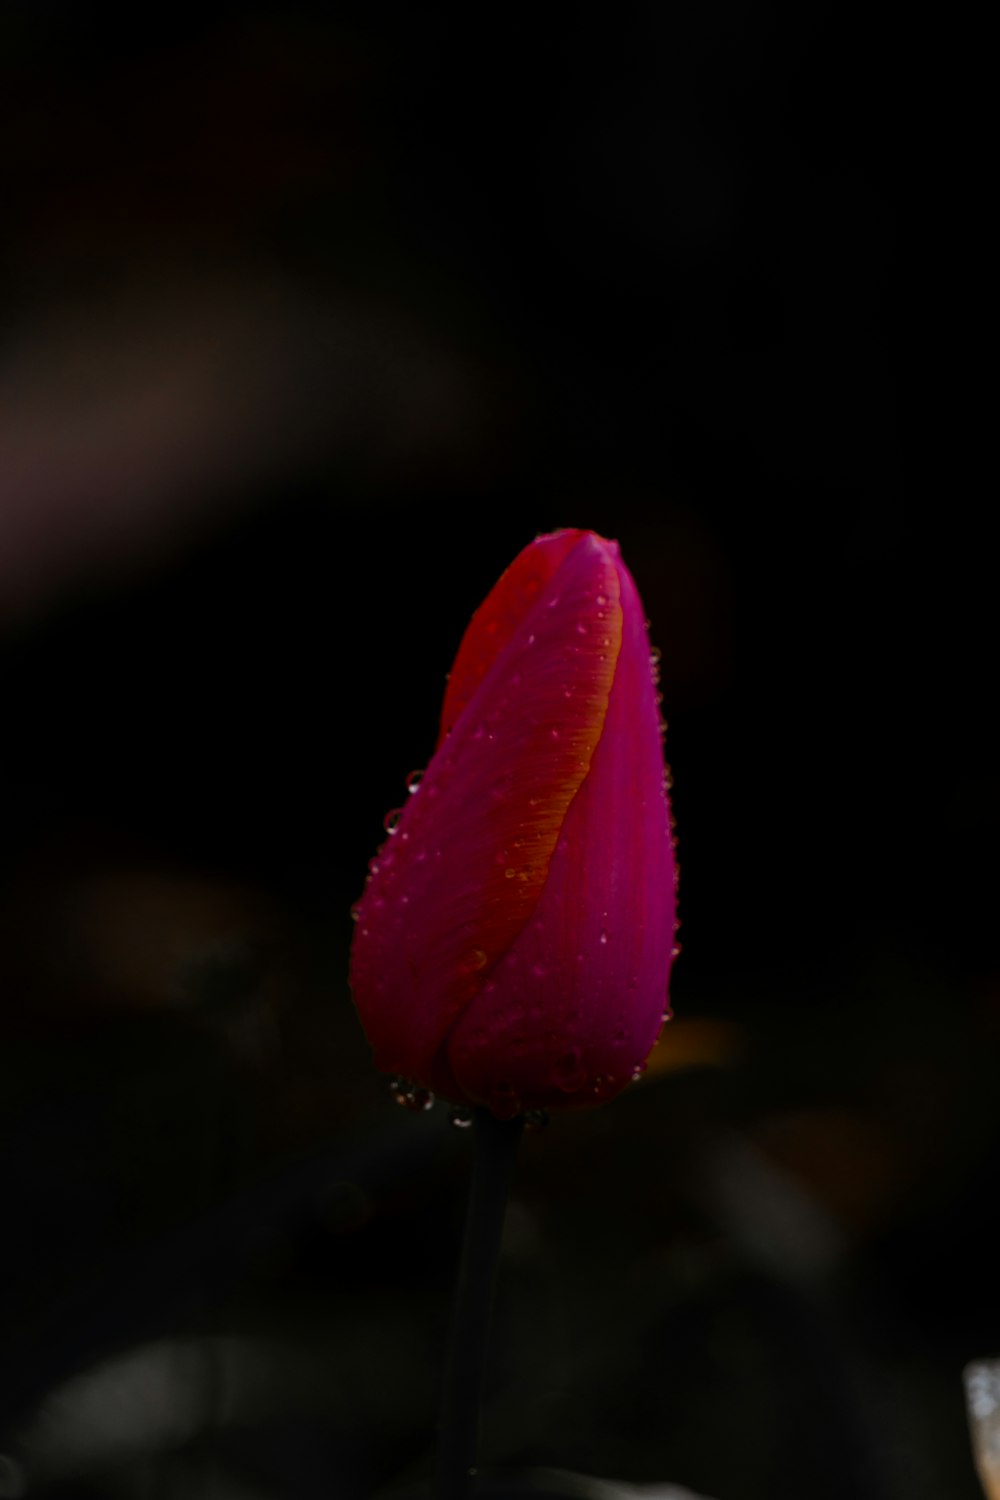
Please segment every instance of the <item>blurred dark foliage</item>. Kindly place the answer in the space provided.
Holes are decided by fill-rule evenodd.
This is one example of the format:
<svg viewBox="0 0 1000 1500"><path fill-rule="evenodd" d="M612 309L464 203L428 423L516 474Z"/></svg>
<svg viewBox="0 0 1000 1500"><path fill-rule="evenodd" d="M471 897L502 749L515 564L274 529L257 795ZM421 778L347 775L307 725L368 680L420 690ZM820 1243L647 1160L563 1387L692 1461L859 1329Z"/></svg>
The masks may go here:
<svg viewBox="0 0 1000 1500"><path fill-rule="evenodd" d="M660 644L682 866L683 955L653 1076L604 1112L559 1120L525 1144L504 1267L485 1436L490 1465L571 1469L639 1484L678 1482L722 1500L959 1500L976 1495L961 1399L963 1361L1000 1350L995 1272L1000 1155L1000 976L992 937L1000 792L978 651L991 622L990 564L948 496L926 529L915 518L897 404L912 315L901 287L898 187L910 141L888 14L728 3L583 9L207 4L102 24L91 9L47 0L0 9L0 675L5 713L0 774L0 1493L73 1497L359 1497L424 1475L469 1146L438 1109L425 1119L395 1112L372 1068L345 989L350 905L406 775L430 754L444 676L469 614L512 556L538 531L579 524L619 538Z"/></svg>

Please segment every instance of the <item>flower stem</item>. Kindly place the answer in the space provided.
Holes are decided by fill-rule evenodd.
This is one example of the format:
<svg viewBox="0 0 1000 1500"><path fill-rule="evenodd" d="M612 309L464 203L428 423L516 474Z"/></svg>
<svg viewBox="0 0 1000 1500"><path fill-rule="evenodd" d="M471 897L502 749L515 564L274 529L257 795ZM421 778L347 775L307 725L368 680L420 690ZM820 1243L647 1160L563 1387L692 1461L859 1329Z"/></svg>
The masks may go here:
<svg viewBox="0 0 1000 1500"><path fill-rule="evenodd" d="M474 1479L482 1387L493 1292L509 1186L524 1119L499 1120L483 1108L475 1110L475 1160L446 1360L437 1453L432 1489L433 1500L468 1500Z"/></svg>

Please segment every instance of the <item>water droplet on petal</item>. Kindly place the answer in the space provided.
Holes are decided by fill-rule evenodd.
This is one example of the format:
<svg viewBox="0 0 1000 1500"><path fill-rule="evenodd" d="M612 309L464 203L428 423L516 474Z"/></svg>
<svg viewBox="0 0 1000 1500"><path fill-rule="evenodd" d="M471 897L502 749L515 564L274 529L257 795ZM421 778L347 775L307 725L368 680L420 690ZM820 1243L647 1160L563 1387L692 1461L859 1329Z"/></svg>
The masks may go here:
<svg viewBox="0 0 1000 1500"><path fill-rule="evenodd" d="M385 816L383 823L385 830L391 835L395 833L402 815L402 809L396 808L390 810Z"/></svg>
<svg viewBox="0 0 1000 1500"><path fill-rule="evenodd" d="M599 941L601 945L606 945L608 941L608 935L607 931L603 930L599 934Z"/></svg>
<svg viewBox="0 0 1000 1500"><path fill-rule="evenodd" d="M454 1107L449 1116L449 1121L451 1125L457 1129L468 1129L473 1123L474 1116L471 1109L460 1107Z"/></svg>
<svg viewBox="0 0 1000 1500"><path fill-rule="evenodd" d="M424 772L420 770L415 770L408 774L405 780L405 784L408 792L412 795L418 791L423 778Z"/></svg>

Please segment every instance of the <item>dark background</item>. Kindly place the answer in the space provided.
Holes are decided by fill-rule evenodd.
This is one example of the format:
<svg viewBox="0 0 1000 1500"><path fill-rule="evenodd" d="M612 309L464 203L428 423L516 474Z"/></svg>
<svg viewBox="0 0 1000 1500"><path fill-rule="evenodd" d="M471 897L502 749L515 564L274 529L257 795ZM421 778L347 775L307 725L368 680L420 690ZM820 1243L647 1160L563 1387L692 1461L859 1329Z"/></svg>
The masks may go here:
<svg viewBox="0 0 1000 1500"><path fill-rule="evenodd" d="M559 1119L525 1144L512 1214L486 1426L486 1461L685 1484L718 1500L974 1497L960 1377L967 1359L1000 1351L995 1275L1000 989L992 937L998 785L974 643L990 621L986 562L945 494L933 526L917 523L897 406L913 325L899 197L913 142L890 23L831 7L736 4L625 4L597 16L528 7L207 5L103 27L81 6L8 3L0 13L0 694L0 1493L245 1500L370 1494L423 1474L470 1145L440 1106L424 1117L396 1110L371 1066L345 987L350 906L407 772L427 761L447 669L469 614L514 554L538 532L570 524L619 538L660 645L680 850L683 953L654 1075L605 1111Z"/></svg>

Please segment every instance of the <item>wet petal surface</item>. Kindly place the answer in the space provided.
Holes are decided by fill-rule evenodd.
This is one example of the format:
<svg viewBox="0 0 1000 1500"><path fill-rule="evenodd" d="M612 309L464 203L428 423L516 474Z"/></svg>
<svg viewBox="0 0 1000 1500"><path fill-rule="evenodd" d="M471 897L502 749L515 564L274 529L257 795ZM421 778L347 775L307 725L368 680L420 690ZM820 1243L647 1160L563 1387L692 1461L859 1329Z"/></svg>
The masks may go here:
<svg viewBox="0 0 1000 1500"><path fill-rule="evenodd" d="M462 1092L503 1116L525 1108L593 1105L623 1089L643 1066L663 1023L676 924L676 878L655 681L641 603L627 569L618 564L624 622L622 646L603 730L589 772L567 814L541 895L529 922L449 1034L449 1066Z"/></svg>
<svg viewBox="0 0 1000 1500"><path fill-rule="evenodd" d="M513 566L498 596L503 609L478 611L457 660L446 715L455 714L452 732L441 742L419 786L372 866L371 878L358 908L351 977L355 1000L379 1068L416 1078L452 1098L464 1097L448 1061L446 1038L533 916L567 818L602 736L622 641L621 583L615 548L588 533L565 533L534 545L544 560L540 569Z"/></svg>

